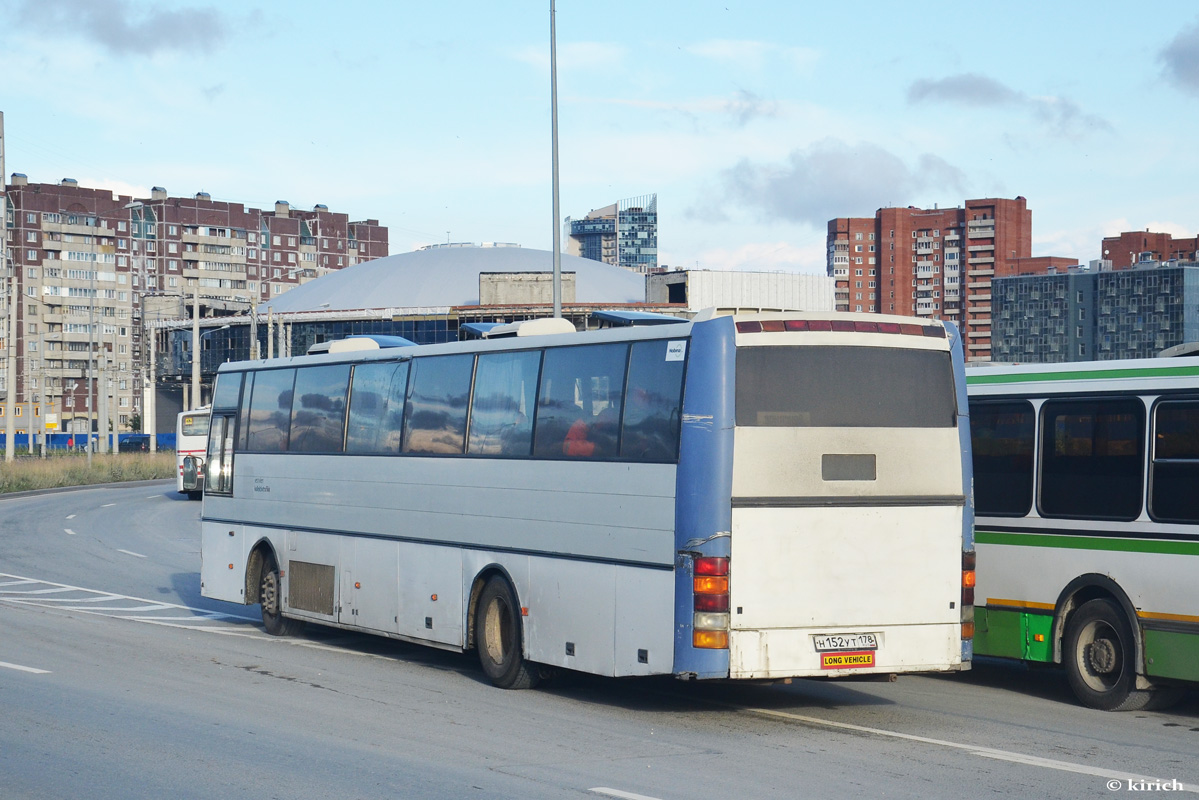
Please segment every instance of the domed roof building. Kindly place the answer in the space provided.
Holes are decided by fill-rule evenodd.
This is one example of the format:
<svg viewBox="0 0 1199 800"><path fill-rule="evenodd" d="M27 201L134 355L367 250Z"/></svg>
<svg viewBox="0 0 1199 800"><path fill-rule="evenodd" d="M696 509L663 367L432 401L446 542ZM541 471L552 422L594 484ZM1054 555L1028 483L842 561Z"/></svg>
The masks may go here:
<svg viewBox="0 0 1199 800"><path fill-rule="evenodd" d="M258 307L260 315L271 309L278 313L356 311L370 309L446 309L484 304L481 285L494 287L519 282L518 274L544 276L546 289L553 270L553 252L510 245L441 245L364 262L328 274L291 289ZM562 254L560 263L564 279L563 302L592 305L645 303L645 276L593 260ZM550 302L549 295L539 301L540 292L523 292L527 303Z"/></svg>

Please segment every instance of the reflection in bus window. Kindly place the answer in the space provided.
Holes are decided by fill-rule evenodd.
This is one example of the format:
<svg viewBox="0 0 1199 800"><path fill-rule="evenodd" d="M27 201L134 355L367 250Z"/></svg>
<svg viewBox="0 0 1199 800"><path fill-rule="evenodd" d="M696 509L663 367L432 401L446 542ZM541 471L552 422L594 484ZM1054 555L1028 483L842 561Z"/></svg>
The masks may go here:
<svg viewBox="0 0 1199 800"><path fill-rule="evenodd" d="M1194 488L1199 485L1199 402L1194 401L1162 402L1155 409L1153 465L1151 475L1150 513L1156 520L1193 523L1199 522L1199 493Z"/></svg>
<svg viewBox="0 0 1199 800"><path fill-rule="evenodd" d="M404 417L403 451L408 453L459 454L464 453L467 409L474 361L474 355L454 355L414 359L411 363L412 376L409 385L408 401Z"/></svg>
<svg viewBox="0 0 1199 800"><path fill-rule="evenodd" d="M1043 408L1041 491L1041 515L1051 517L1133 520L1140 514L1142 495L1144 405L1137 399L1050 401Z"/></svg>
<svg viewBox="0 0 1199 800"><path fill-rule="evenodd" d="M286 451L291 417L292 399L295 375L295 369L265 370L257 373L250 403L247 449L252 451L267 452Z"/></svg>
<svg viewBox="0 0 1199 800"><path fill-rule="evenodd" d="M1024 516L1031 508L1033 489L1034 413L1031 404L1025 401L973 404L970 409L973 461L975 476L975 502L978 513L1011 516Z"/></svg>
<svg viewBox="0 0 1199 800"><path fill-rule="evenodd" d="M343 433L345 424L346 396L349 385L350 368L349 364L341 364L298 369L296 379L288 450L303 452L341 452Z"/></svg>
<svg viewBox="0 0 1199 800"><path fill-rule="evenodd" d="M621 440L621 459L649 462L670 462L677 458L684 361L680 358L670 358L668 347L671 343L665 340L634 342L631 352Z"/></svg>
<svg viewBox="0 0 1199 800"><path fill-rule="evenodd" d="M468 453L484 455L529 456L532 445L532 421L541 356L540 351L523 351L480 354L476 369L468 448Z"/></svg>
<svg viewBox="0 0 1199 800"><path fill-rule="evenodd" d="M535 455L540 457L611 458L616 456L628 345L620 343L550 349L545 352L535 431Z"/></svg>
<svg viewBox="0 0 1199 800"><path fill-rule="evenodd" d="M363 363L354 368L347 434L346 451L352 453L400 453L403 416L408 374L408 362Z"/></svg>

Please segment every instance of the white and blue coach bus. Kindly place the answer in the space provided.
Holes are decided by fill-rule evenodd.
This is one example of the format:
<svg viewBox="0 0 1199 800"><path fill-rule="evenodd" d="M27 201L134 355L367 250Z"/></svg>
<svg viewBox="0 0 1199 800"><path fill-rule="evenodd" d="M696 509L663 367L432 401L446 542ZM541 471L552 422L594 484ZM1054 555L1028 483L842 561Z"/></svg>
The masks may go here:
<svg viewBox="0 0 1199 800"><path fill-rule="evenodd" d="M303 621L363 631L458 651L477 650L484 672L498 687L529 688L548 666L612 676L668 674L685 679L778 679L965 670L970 665L973 624L971 460L961 341L952 325L904 318L831 313L700 317L690 322L529 336L540 324L517 325L519 335L453 343L340 352L222 365L214 391L202 513L202 595L235 603L260 604L267 631L288 635Z"/></svg>

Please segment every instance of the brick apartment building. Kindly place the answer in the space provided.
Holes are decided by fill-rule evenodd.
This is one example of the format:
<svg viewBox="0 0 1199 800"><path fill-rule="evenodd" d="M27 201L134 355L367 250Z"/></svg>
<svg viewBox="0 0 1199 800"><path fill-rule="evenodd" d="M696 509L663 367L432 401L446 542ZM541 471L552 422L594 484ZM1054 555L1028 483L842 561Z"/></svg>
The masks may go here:
<svg viewBox="0 0 1199 800"><path fill-rule="evenodd" d="M1150 232L1147 228L1144 232L1123 232L1116 236L1103 238L1101 246L1101 260L1111 261L1111 268L1116 270L1127 269L1143 263L1176 261L1185 262L1199 261L1199 237L1175 239L1171 234Z"/></svg>
<svg viewBox="0 0 1199 800"><path fill-rule="evenodd" d="M6 190L6 247L17 296L18 340L9 343L7 326L0 334L0 355L6 355L5 347L16 347L16 376L0 373L0 395L14 387L16 402L24 405L23 417L54 413L63 421L58 430L76 432L88 429L88 362L94 355L106 378L95 382L97 392L113 399L118 430L126 430L132 416L141 413L144 383L148 378L147 328L156 322L145 311L147 297L177 296L186 309L197 286L202 311L216 307L240 311L325 272L388 255L388 231L375 220L354 222L320 204L310 211L295 210L283 201L266 211L212 199L207 193L175 198L157 186L146 199L81 187L69 178L58 184L32 183L16 172ZM30 419L16 424L21 431Z"/></svg>
<svg viewBox="0 0 1199 800"><path fill-rule="evenodd" d="M873 218L839 218L828 221L827 270L836 281L837 309L946 319L954 321L965 335L967 360L989 361L991 354L991 280L997 276L1046 273L1050 266L1076 265L1078 260L1055 257L1031 257L1032 214L1024 197L967 200L963 206L943 209L881 208Z"/></svg>

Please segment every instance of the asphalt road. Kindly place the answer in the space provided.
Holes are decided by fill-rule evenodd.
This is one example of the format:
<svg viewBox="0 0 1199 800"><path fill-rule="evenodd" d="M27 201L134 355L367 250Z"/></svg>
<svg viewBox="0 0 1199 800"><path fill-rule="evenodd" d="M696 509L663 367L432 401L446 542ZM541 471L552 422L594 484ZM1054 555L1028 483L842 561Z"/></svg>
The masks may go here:
<svg viewBox="0 0 1199 800"><path fill-rule="evenodd" d="M986 661L964 676L900 678L896 683L798 681L790 685L685 684L671 679L612 680L566 673L532 691L499 691L486 682L474 657L315 627L290 640L264 634L255 608L207 601L199 597L199 504L179 499L168 482L0 499L0 800L180 798L561 798L953 798L1013 795L1043 798L1109 797L1158 791L1151 780L1199 793L1199 692L1169 711L1113 714L1078 707L1059 671Z"/></svg>

